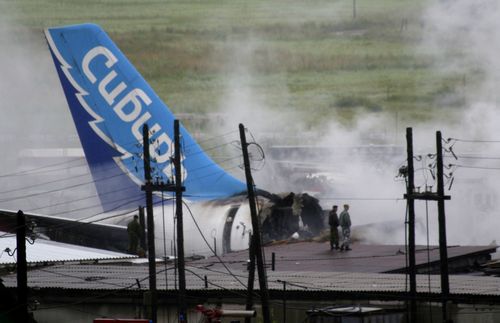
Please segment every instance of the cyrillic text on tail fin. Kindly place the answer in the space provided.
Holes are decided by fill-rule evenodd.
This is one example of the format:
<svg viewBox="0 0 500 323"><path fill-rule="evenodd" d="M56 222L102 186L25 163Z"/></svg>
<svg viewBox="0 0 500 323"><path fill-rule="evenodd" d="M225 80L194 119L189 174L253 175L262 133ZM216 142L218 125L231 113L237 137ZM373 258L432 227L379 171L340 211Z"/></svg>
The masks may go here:
<svg viewBox="0 0 500 323"><path fill-rule="evenodd" d="M47 29L45 33L82 145L105 210L119 207L116 201L129 198L136 205L141 193L139 187L144 181L142 154L142 127L146 122L150 128L152 167L155 171L154 178L166 182L170 180L172 172L171 157L173 153L173 122L175 117L104 31L98 25L84 24ZM199 199L213 199L227 197L245 191L245 185L223 170L208 157L185 129L181 125L181 134L184 145L189 147L191 154L185 154L182 163L187 197ZM120 199L110 193L118 187L121 189L130 188L120 194Z"/></svg>

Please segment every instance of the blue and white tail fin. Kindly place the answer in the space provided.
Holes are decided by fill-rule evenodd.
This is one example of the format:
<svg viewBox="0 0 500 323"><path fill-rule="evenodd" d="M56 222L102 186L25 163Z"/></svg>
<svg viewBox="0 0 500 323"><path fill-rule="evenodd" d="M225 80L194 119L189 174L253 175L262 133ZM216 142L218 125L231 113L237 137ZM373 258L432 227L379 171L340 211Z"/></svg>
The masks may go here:
<svg viewBox="0 0 500 323"><path fill-rule="evenodd" d="M130 207L139 204L143 195L140 188L144 181L144 175L142 155L142 126L147 123L151 132L151 150L153 177L166 182L171 178L173 168L171 164L174 115L155 93L124 55L100 27L92 24L78 25L46 29L45 33L55 65L98 191L104 210L116 209L122 206ZM181 125L181 134L183 146L183 163L185 194L192 199L217 199L231 196L245 191L246 186L225 171L211 160Z"/></svg>

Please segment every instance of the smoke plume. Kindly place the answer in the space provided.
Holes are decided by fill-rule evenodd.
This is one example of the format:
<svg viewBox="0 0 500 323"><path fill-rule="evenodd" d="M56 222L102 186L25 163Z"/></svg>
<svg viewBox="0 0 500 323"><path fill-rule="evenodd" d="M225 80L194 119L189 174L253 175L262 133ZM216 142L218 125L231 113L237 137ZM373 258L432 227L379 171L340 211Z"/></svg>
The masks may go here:
<svg viewBox="0 0 500 323"><path fill-rule="evenodd" d="M3 116L0 120L0 146L2 153L0 208L66 216L76 216L75 210L87 207L86 212L94 212L101 207L88 207L96 204L95 198L76 202L78 198L95 194L92 186L81 184L91 182L86 165L78 150L79 144L74 126L41 29L31 29L15 21L18 13L13 3L1 5L4 10L0 13L0 67L2 74L0 81L0 108ZM71 189L60 189L65 187L74 187Z"/></svg>
<svg viewBox="0 0 500 323"><path fill-rule="evenodd" d="M370 235L372 242L387 243L403 243L406 202L402 200L405 189L404 181L397 177L399 167L406 164L406 144L403 129L409 125L413 128L416 159L416 186L422 191L428 188L436 191L436 180L428 169L435 161L435 135L437 130L442 131L443 137L461 139L443 143L446 149L452 148L458 160L449 152L445 152L446 193L453 198L446 203L448 244L487 244L497 239L498 234L495 229L500 223L498 217L500 192L497 186L499 170L495 169L500 153L500 143L476 142L483 140L500 140L498 101L500 70L498 54L500 47L499 21L500 5L495 1L475 1L460 0L432 2L421 18L422 42L415 50L418 54L432 56L433 68L442 75L455 75L463 78L463 89L454 94L465 101L464 106L448 107L446 120L412 121L398 125L397 116L373 113L360 114L351 125L342 124L336 119L329 120L327 127L310 134L319 150L330 146L332 154L315 161L321 164L318 169L329 168L323 172L333 183L329 194L323 194L322 204L326 208L334 204L351 203L351 214L355 224L384 223L399 223L398 231L390 234L379 232ZM305 137L305 127L298 114L290 113L283 106L280 111L272 111L266 104L264 91L252 84L256 63L253 53L260 43L257 37L235 45L232 55L236 60L228 63L227 94L221 103L231 126L240 121L257 134L274 134L278 128L284 136L300 133ZM417 202L417 244L427 243L426 226L428 221L430 243L437 243L437 210L435 202ZM291 176L282 181L273 171L273 163L268 163L263 176L257 175L257 184L269 190L299 189L290 184ZM379 149L374 144L394 145L394 151L375 156L366 152ZM291 162L300 163L304 161L304 156L299 155ZM283 97L288 97L287 87L282 84ZM290 129L291 124L294 130L288 133L282 129ZM447 96L437 100L448 100Z"/></svg>

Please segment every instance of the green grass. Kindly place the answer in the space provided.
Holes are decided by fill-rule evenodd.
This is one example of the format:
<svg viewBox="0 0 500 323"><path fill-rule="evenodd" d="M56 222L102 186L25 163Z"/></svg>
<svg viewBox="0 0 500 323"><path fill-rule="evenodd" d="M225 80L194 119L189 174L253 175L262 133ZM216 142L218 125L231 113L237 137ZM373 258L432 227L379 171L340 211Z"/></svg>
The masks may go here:
<svg viewBox="0 0 500 323"><path fill-rule="evenodd" d="M431 56L424 53L415 54L423 31L418 19L427 1L393 0L357 0L357 17L353 18L352 0L320 0L314 1L292 0L264 1L260 0L138 1L99 0L89 1L63 0L18 0L14 1L2 0L0 8L7 6L18 22L32 29L39 30L48 26L92 22L102 25L158 93L175 112L217 112L229 80L239 65L233 62L240 58L251 76L241 83L277 111L291 109L304 114L304 122L311 126L335 117L348 122L360 112L375 113L399 113L402 119L426 121L442 108L463 107L464 101L460 95L462 75L438 75L434 70Z"/></svg>

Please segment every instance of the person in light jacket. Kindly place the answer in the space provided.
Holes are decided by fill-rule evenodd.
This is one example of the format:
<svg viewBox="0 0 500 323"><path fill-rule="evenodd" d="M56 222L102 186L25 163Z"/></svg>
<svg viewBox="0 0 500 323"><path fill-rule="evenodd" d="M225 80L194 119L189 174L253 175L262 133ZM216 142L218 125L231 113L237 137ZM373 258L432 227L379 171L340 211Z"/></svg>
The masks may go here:
<svg viewBox="0 0 500 323"><path fill-rule="evenodd" d="M344 208L339 217L339 223L342 229L342 233L343 239L340 249L342 251L347 250L345 251L351 250L350 245L350 235L351 221L350 216L348 211L349 209L349 205L345 203Z"/></svg>

